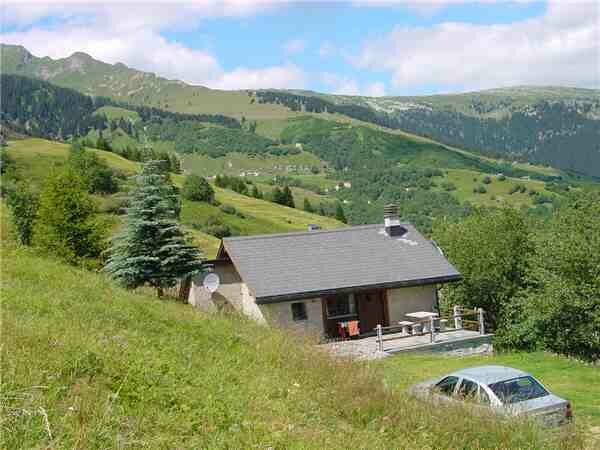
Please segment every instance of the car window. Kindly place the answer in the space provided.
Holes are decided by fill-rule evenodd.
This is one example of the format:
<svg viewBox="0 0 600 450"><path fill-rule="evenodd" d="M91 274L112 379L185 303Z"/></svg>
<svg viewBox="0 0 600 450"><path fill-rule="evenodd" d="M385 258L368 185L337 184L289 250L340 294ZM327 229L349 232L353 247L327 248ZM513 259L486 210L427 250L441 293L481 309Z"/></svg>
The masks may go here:
<svg viewBox="0 0 600 450"><path fill-rule="evenodd" d="M450 376L443 379L437 383L435 387L437 391L445 395L450 396L452 395L456 386L458 382L458 377Z"/></svg>
<svg viewBox="0 0 600 450"><path fill-rule="evenodd" d="M525 376L494 383L489 385L490 388L502 403L507 404L515 403L545 396L550 394L532 377L530 376Z"/></svg>
<svg viewBox="0 0 600 450"><path fill-rule="evenodd" d="M489 396L485 390L481 387L480 386L479 395L479 399L480 403L489 405L491 403L490 400Z"/></svg>
<svg viewBox="0 0 600 450"><path fill-rule="evenodd" d="M458 392L458 396L462 399L475 401L476 399L478 388L478 384L470 380L463 379L459 388Z"/></svg>

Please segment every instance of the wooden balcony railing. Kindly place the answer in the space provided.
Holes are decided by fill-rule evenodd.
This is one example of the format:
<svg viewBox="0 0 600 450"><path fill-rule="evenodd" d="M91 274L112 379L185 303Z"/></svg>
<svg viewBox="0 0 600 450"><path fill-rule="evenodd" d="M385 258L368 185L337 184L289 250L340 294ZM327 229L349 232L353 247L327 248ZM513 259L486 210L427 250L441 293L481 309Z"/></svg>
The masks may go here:
<svg viewBox="0 0 600 450"><path fill-rule="evenodd" d="M380 324L376 327L378 350L384 351L383 342L409 338L419 336L430 335L430 342L434 343L438 334L456 331L466 329L465 326L475 326L480 335L485 334L484 310L482 308L464 309L458 305L453 306L453 314L448 316L432 317L422 320L411 321L411 325L413 332L403 333L399 335L384 337L385 332L389 333L402 328L406 329L408 326L397 325L384 327ZM420 325L421 332L414 332L416 326ZM449 328L445 325L452 322L454 326ZM473 317L477 320L468 320L464 317ZM422 331L427 327L428 331Z"/></svg>

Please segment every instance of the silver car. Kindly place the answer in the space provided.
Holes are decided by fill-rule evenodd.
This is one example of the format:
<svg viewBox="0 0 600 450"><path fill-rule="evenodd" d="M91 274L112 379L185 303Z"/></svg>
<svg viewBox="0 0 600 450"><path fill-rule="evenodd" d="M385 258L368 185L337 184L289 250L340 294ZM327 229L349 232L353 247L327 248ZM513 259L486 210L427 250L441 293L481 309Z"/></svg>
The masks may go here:
<svg viewBox="0 0 600 450"><path fill-rule="evenodd" d="M551 393L537 380L531 374L513 368L494 365L487 365L470 368L451 373L442 377L426 381L413 386L409 392L422 399L435 402L445 402L468 401L477 406L489 409L497 413L509 416L527 415L532 417L544 425L554 426L562 424L572 419L572 411L570 402Z"/></svg>

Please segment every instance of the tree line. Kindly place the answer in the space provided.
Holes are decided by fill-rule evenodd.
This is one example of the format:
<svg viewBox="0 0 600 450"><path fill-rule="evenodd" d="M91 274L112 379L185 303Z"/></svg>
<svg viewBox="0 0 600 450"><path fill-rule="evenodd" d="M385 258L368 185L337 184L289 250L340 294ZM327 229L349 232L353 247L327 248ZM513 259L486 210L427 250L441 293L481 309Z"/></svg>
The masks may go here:
<svg viewBox="0 0 600 450"><path fill-rule="evenodd" d="M17 130L33 136L62 140L71 137L85 136L90 129L101 129L106 126L107 120L103 115L94 114L97 109L104 106L115 106L137 112L142 122L161 120L207 122L229 128L241 128L240 122L233 118L221 115L176 113L151 107L132 105L120 102L104 97L90 97L71 89L59 87L42 80L16 75L1 74L0 79L0 86L2 102L1 121Z"/></svg>
<svg viewBox="0 0 600 450"><path fill-rule="evenodd" d="M447 308L454 304L485 308L488 323L496 332L495 344L499 349L546 350L594 361L600 359L600 219L600 195L596 192L572 195L569 202L559 208L548 218L532 217L514 209L476 209L460 221L440 220L434 225L433 236L449 259L463 275L462 281L444 287L443 306Z"/></svg>

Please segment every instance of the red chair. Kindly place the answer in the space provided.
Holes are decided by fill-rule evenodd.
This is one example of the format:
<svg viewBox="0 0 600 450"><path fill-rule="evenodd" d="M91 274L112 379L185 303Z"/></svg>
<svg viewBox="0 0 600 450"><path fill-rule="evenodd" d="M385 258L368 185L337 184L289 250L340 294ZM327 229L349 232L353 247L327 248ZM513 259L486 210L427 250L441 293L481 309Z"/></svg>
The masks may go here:
<svg viewBox="0 0 600 450"><path fill-rule="evenodd" d="M337 325L338 329L338 333L339 337L343 340L346 340L347 338L347 333L345 328L342 323L338 323Z"/></svg>

